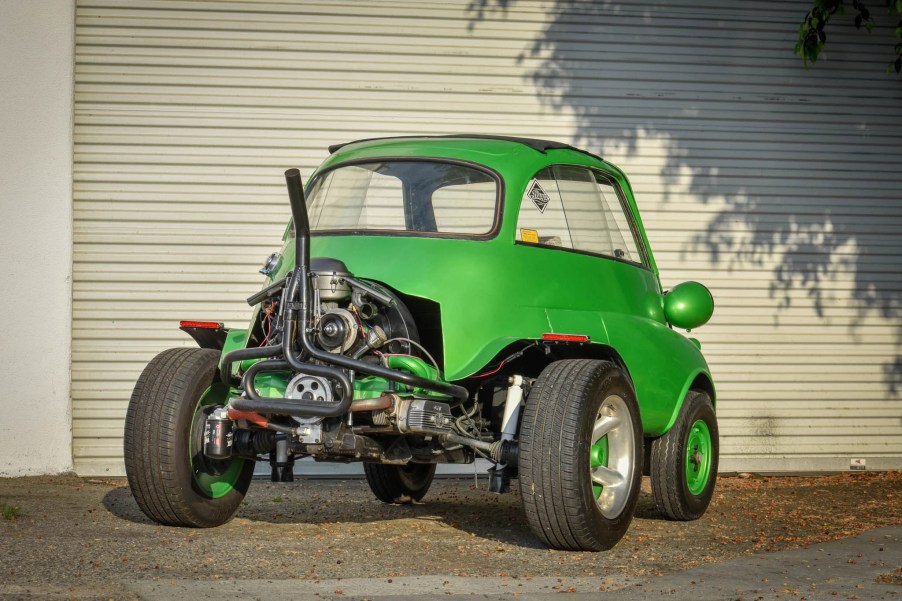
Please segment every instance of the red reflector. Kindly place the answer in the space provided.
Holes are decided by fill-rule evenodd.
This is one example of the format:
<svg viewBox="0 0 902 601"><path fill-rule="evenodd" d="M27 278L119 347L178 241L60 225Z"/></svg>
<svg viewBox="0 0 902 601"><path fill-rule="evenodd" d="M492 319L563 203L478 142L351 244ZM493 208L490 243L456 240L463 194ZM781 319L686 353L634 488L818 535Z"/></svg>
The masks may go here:
<svg viewBox="0 0 902 601"><path fill-rule="evenodd" d="M548 341L582 342L590 342L590 337L586 335L558 334L554 333L546 333L542 335L542 339Z"/></svg>
<svg viewBox="0 0 902 601"><path fill-rule="evenodd" d="M214 329L223 329L223 322L191 321L180 321L179 323L181 328L191 328Z"/></svg>

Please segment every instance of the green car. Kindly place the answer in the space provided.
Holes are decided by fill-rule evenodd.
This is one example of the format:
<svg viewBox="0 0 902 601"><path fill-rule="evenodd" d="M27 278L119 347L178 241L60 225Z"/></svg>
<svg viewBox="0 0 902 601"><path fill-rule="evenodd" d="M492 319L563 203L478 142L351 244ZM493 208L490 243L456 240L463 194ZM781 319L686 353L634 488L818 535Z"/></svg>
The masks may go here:
<svg viewBox="0 0 902 601"><path fill-rule="evenodd" d="M227 329L219 322L181 322L200 347L165 350L151 361L136 383L126 418L124 448L129 485L142 511L156 523L207 528L230 520L247 492L257 460L269 460L274 481L291 481L296 457L339 462L362 461L371 492L386 503L417 502L425 496L439 463L470 463L479 457L491 460L490 491L505 493L516 478L529 525L544 544L561 550L605 550L619 542L633 518L643 473L648 474L659 511L673 520L699 519L711 500L717 474L718 444L714 385L698 343L675 330L698 328L712 316L714 299L704 286L691 281L664 292L629 183L622 171L597 156L560 143L531 139L473 135L373 139L330 147L330 156L303 187L296 168L285 173L293 218L280 250L266 260L264 287L247 300L254 309L247 329Z"/></svg>

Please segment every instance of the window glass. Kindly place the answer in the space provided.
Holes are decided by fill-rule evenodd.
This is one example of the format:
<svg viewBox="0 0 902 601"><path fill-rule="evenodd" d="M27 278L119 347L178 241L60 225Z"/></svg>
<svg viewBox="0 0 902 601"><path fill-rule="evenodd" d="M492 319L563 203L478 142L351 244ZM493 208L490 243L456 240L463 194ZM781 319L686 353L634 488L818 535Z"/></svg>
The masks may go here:
<svg viewBox="0 0 902 601"><path fill-rule="evenodd" d="M475 181L459 184L448 185L438 189L432 194L432 207L436 224L438 231L451 231L469 234L482 234L486 232L486 224L493 223L495 208L494 203L486 203L485 198L494 198L496 185L493 179L488 181Z"/></svg>
<svg viewBox="0 0 902 601"><path fill-rule="evenodd" d="M315 198L328 197L330 203L315 204L316 211L311 224L314 230L340 229L351 223L361 229L404 229L404 218L402 185L399 179L381 174L373 170L352 166L327 173L324 191Z"/></svg>
<svg viewBox="0 0 902 601"><path fill-rule="evenodd" d="M602 203L609 208L609 214L613 219L613 227L619 234L618 240L623 246L619 247L624 251L624 256L618 257L618 247L614 245L614 256L639 263L644 263L643 257L639 250L636 236L631 227L627 215L628 208L623 198L611 182L599 174L596 174L596 180Z"/></svg>
<svg viewBox="0 0 902 601"><path fill-rule="evenodd" d="M517 228L517 241L573 248L570 232L557 184L550 169L543 169L528 184L522 200Z"/></svg>
<svg viewBox="0 0 902 601"><path fill-rule="evenodd" d="M544 244L594 253L636 262L643 262L618 192L613 183L603 176L583 167L560 165L540 171L530 183L523 198L518 222L517 241Z"/></svg>
<svg viewBox="0 0 902 601"><path fill-rule="evenodd" d="M473 234L485 234L492 231L497 210L497 184L494 178L480 170L463 165L426 161L383 161L339 167L327 172L316 180L309 193L308 204L312 231L345 230L379 230Z"/></svg>

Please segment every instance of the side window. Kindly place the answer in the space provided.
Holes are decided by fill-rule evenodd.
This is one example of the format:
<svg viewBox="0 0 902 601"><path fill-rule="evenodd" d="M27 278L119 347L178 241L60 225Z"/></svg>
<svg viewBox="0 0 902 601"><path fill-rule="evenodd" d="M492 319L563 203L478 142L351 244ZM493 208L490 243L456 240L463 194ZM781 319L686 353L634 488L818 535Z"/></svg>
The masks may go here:
<svg viewBox="0 0 902 601"><path fill-rule="evenodd" d="M516 240L523 242L573 248L571 236L558 187L551 169L542 169L528 184L522 200L518 219Z"/></svg>
<svg viewBox="0 0 902 601"><path fill-rule="evenodd" d="M530 182L522 202L518 224L517 241L559 246L641 263L642 258L615 185L602 175L580 166L559 165L542 171ZM538 210L547 196L547 204L544 211ZM536 185L545 195L536 192Z"/></svg>
<svg viewBox="0 0 902 601"><path fill-rule="evenodd" d="M492 223L494 219L495 207L496 185L495 181L487 178L487 181L475 181L462 184L448 185L434 191L431 199L434 218L439 231L445 231L476 235L485 233L487 223Z"/></svg>
<svg viewBox="0 0 902 601"><path fill-rule="evenodd" d="M617 190L612 182L599 174L594 174L602 202L608 209L610 215L613 219L612 227L618 234L618 239L623 246L619 247L624 251L624 256L618 257L638 263L644 263L643 255L639 250L636 234L632 229L627 214L629 209L622 195ZM614 250L614 256L618 256L616 244Z"/></svg>

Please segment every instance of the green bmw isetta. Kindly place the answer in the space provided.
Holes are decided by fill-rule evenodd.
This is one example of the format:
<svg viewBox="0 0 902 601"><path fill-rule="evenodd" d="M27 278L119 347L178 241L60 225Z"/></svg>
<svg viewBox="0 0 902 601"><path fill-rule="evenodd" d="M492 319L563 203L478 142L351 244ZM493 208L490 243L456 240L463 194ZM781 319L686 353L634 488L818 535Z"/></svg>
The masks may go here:
<svg viewBox="0 0 902 601"><path fill-rule="evenodd" d="M235 514L249 486L256 461L269 460L274 481L291 481L296 457L340 462L361 461L373 495L386 503L418 502L427 493L438 463L471 463L479 456L492 462L490 490L505 493L516 478L528 523L544 544L557 549L605 550L619 542L633 517L643 472L649 475L657 508L670 519L691 520L703 515L711 499L717 474L718 444L714 384L698 344L676 330L701 327L714 311L709 290L691 281L664 292L627 177L616 167L598 157L564 144L542 140L472 135L364 140L329 148L331 154L303 188L297 169L285 172L293 218L280 249L265 262L263 288L248 299L253 311L246 329L226 328L216 322L186 321L180 324L199 346L166 350L150 361L137 382L127 412L123 444L131 492L146 515L162 525L202 527L221 525Z"/></svg>

